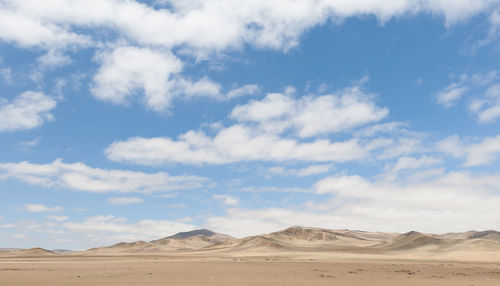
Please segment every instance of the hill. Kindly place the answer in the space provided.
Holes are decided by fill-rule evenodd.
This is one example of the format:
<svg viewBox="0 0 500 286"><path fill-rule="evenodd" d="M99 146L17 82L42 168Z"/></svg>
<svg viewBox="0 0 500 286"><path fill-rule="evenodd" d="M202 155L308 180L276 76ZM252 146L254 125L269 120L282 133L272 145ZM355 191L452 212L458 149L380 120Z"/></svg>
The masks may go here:
<svg viewBox="0 0 500 286"><path fill-rule="evenodd" d="M234 238L228 235L218 233L205 229L200 229L187 232L182 232L163 238L147 242L143 241L127 242L121 242L111 246L95 248L85 251L85 254L111 254L116 253L121 254L125 253L154 252L156 253L164 251L185 251L201 249L210 246L215 245Z"/></svg>

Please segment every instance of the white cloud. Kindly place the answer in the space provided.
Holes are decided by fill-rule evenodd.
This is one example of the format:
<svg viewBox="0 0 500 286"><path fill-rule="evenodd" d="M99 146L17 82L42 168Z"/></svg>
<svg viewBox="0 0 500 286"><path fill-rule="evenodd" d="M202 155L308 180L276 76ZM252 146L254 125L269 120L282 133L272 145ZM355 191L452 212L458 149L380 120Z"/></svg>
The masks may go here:
<svg viewBox="0 0 500 286"><path fill-rule="evenodd" d="M59 67L70 64L72 61L70 57L64 54L60 51L51 49L45 54L37 58L38 63L39 63L41 68L54 68Z"/></svg>
<svg viewBox="0 0 500 286"><path fill-rule="evenodd" d="M38 59L42 66L55 67L69 63L71 59L63 53L67 50L90 46L96 48L101 66L94 78L94 84L91 89L94 96L102 100L121 104L129 102L135 95L144 93L144 101L149 108L160 112L169 108L173 95L202 96L226 99L245 93L255 93L254 86L246 86L223 94L219 84L206 79L194 80L183 79L181 74L183 63L174 53L197 57L201 55L216 55L227 50L241 49L248 44L257 48L287 50L298 45L300 37L307 31L330 20L337 24L347 17L362 17L373 15L383 22L395 17L425 13L444 16L446 26L463 21L475 15L483 13L490 15L491 23L495 27L498 2L490 0L458 1L450 0L422 0L388 1L384 0L326 1L293 0L271 1L259 0L242 2L234 0L184 1L167 1L168 5L159 10L156 6L137 1L95 0L74 0L70 2L61 0L15 0L0 3L0 39L25 48L41 47L47 53ZM116 47L112 52L105 52L108 47ZM34 80L43 75L36 73ZM178 77L172 82L173 74ZM303 130L306 137L309 131Z"/></svg>
<svg viewBox="0 0 500 286"><path fill-rule="evenodd" d="M491 71L486 73L477 73L473 74L470 78L472 83L473 84L477 86L487 86L495 82L498 78L498 71L494 70Z"/></svg>
<svg viewBox="0 0 500 286"><path fill-rule="evenodd" d="M356 132L355 135L361 137L370 137L377 134L382 133L388 133L403 132L409 132L405 129L410 126L409 125L409 124L401 122L385 122L387 123L376 124L362 129Z"/></svg>
<svg viewBox="0 0 500 286"><path fill-rule="evenodd" d="M133 96L139 92L144 92L145 100L146 105L150 108L159 111L166 109L170 104L172 97L170 90L173 87L170 81L171 74L180 72L182 68L182 62L172 54L168 52L158 52L147 48L125 47L118 47L110 53L104 53L99 56L102 65L97 73L94 77L94 84L92 88L92 92L95 97L101 100L124 104L128 103Z"/></svg>
<svg viewBox="0 0 500 286"><path fill-rule="evenodd" d="M190 80L182 79L178 79L176 83L176 93L185 96L185 98L199 97L206 97L221 98L221 91L222 87L219 84L212 81L205 77L199 80L194 82Z"/></svg>
<svg viewBox="0 0 500 286"><path fill-rule="evenodd" d="M180 75L183 67L182 61L169 51L127 46L116 47L112 52L101 53L97 58L101 63L101 67L93 79L92 93L98 99L118 104L129 104L132 99L139 95L144 95L144 102L146 106L156 111L164 111L168 109L175 98L188 99L200 97L206 97L218 100L228 100L241 95L257 93L258 87L254 85L245 85L229 91L225 94L221 85L205 77L195 80L184 78Z"/></svg>
<svg viewBox="0 0 500 286"><path fill-rule="evenodd" d="M439 159L432 157L427 156L423 156L419 158L411 157L406 157L406 156L398 159L398 160L393 168L393 170L397 172L398 171L410 169L416 169L424 167L432 166L433 165L440 164L442 161Z"/></svg>
<svg viewBox="0 0 500 286"><path fill-rule="evenodd" d="M12 84L13 82L13 80L12 71L10 67L8 67L0 70L0 73L2 77L4 82L8 85Z"/></svg>
<svg viewBox="0 0 500 286"><path fill-rule="evenodd" d="M226 164L245 161L285 162L289 161L312 162L337 162L358 161L363 159L382 160L427 151L425 145L425 134L409 131L404 128L407 124L396 122L390 122L369 126L340 141L333 141L326 136L342 131L348 134L360 126L378 121L387 115L388 109L377 107L373 102L372 97L360 91L359 86L342 90L337 94L318 96L308 96L297 99L291 96L295 91L290 87L282 94L268 94L263 100L253 100L246 104L235 106L229 116L239 122L228 127L216 124L215 135L209 136L205 132L192 130L180 135L176 139L161 137L150 138L134 137L124 141L115 141L104 152L107 158L113 161L153 166L172 163L193 164ZM325 172L324 165L321 170L313 169L295 173L300 176ZM385 137L371 138L374 134L383 133L399 133L396 139ZM303 137L317 137L311 139Z"/></svg>
<svg viewBox="0 0 500 286"><path fill-rule="evenodd" d="M169 9L158 10L136 1L92 0L77 0L70 3L60 0L49 0L41 2L33 0L17 0L1 6L1 17L4 21L0 35L4 40L13 41L24 46L61 44L86 42L84 37L69 30L72 26L78 27L105 28L115 30L125 37L144 45L158 45L169 47L184 45L200 49L210 49L219 50L230 47L240 47L247 42L259 47L282 48L286 49L296 45L300 36L307 30L317 25L324 24L329 17L338 20L349 17L357 17L371 14L383 21L407 14L414 14L422 12L445 16L447 26L480 13L494 11L497 2L487 0L463 1L437 0L388 2L383 0L373 1L360 0L345 2L317 1L267 1L261 0L242 3L233 0L191 1L169 1Z"/></svg>
<svg viewBox="0 0 500 286"><path fill-rule="evenodd" d="M259 86L255 84L247 84L240 87L235 88L227 92L226 97L229 99L240 97L248 95L254 95L260 91L261 90L260 86Z"/></svg>
<svg viewBox="0 0 500 286"><path fill-rule="evenodd" d="M462 98L469 89L468 87L456 83L452 83L443 90L439 92L436 96L437 96L437 103L444 106L444 107L448 108L454 105L458 101Z"/></svg>
<svg viewBox="0 0 500 286"><path fill-rule="evenodd" d="M27 15L21 11L16 11L10 8L17 4L21 4L22 1L10 3L10 6L0 2L0 39L7 42L12 42L24 47L35 47L37 46L46 48L59 47L64 47L74 45L86 45L91 42L88 36L82 35L69 31L64 27L55 23L45 22L38 18Z"/></svg>
<svg viewBox="0 0 500 286"><path fill-rule="evenodd" d="M469 108L472 112L477 114L479 122L484 123L491 123L497 120L500 116L500 84L494 84L489 86L485 93L484 97L474 99L469 106Z"/></svg>
<svg viewBox="0 0 500 286"><path fill-rule="evenodd" d="M157 165L171 163L196 164L223 164L241 161L273 161L277 162L294 160L298 161L321 162L328 162L332 161L341 162L359 159L365 156L366 152L356 139L338 142L332 142L328 140L318 140L310 142L299 142L293 139L287 139L266 133L260 133L248 127L240 125L235 125L221 130L213 137L209 137L202 132L190 131L180 136L178 140L174 140L167 138L143 138L137 137L115 142L104 151L108 159L120 162L129 162L146 165Z"/></svg>
<svg viewBox="0 0 500 286"><path fill-rule="evenodd" d="M492 163L500 157L500 135L493 137L485 137L478 140L463 140L457 135L453 135L437 143L437 148L441 151L449 154L455 157L465 159L464 166L478 166Z"/></svg>
<svg viewBox="0 0 500 286"><path fill-rule="evenodd" d="M175 93L177 97L181 97L187 99L198 97L206 97L221 101L227 101L235 98L244 96L249 95L253 95L260 91L260 86L253 84L248 84L238 87L236 87L224 93L221 85L211 80L206 77L204 77L199 80L195 82L188 80L180 78L175 82Z"/></svg>
<svg viewBox="0 0 500 286"><path fill-rule="evenodd" d="M483 46L491 44L493 42L498 39L499 35L500 21L500 11L496 10L489 15L490 28L485 38L482 39L475 43L471 46L470 50L474 53Z"/></svg>
<svg viewBox="0 0 500 286"><path fill-rule="evenodd" d="M169 207L176 208L185 208L186 206L185 204L181 203L172 203L174 204L169 204Z"/></svg>
<svg viewBox="0 0 500 286"><path fill-rule="evenodd" d="M284 121L282 118L287 115L290 115L294 113L295 105L294 99L290 96L277 93L271 93L261 100L252 100L251 102L244 105L236 106L232 111L230 117L243 122L255 122L262 123L276 121L273 125L278 126L279 130L283 127L278 125Z"/></svg>
<svg viewBox="0 0 500 286"><path fill-rule="evenodd" d="M144 199L136 197L114 197L108 199L108 202L113 205L125 205L132 204L141 203L145 200Z"/></svg>
<svg viewBox="0 0 500 286"><path fill-rule="evenodd" d="M23 141L19 143L19 146L24 149L27 150L27 149L35 147L39 145L41 138L42 137L37 137L32 140L28 141Z"/></svg>
<svg viewBox="0 0 500 286"><path fill-rule="evenodd" d="M424 141L425 137L417 134L416 136L404 136L392 138L387 138L383 137L377 138L372 141L368 144L366 148L371 149L375 151L373 155L377 159L384 160L417 153L422 153L430 150L426 146L427 142Z"/></svg>
<svg viewBox="0 0 500 286"><path fill-rule="evenodd" d="M44 205L40 204L25 204L24 206L24 210L30 212L53 212L62 211L63 208L59 206L52 207L48 207Z"/></svg>
<svg viewBox="0 0 500 286"><path fill-rule="evenodd" d="M437 95L437 102L447 107L449 107L457 103L459 100L467 95L470 99L468 103L468 108L471 113L475 115L480 123L494 123L500 116L500 86L499 81L500 79L498 71L494 70L487 73L478 73L470 75L466 74L460 75L458 82L452 83Z"/></svg>
<svg viewBox="0 0 500 286"><path fill-rule="evenodd" d="M322 174L326 173L333 169L333 165L327 164L320 164L318 165L312 165L302 168L288 168L280 166L271 167L267 169L268 174L272 175L291 176L303 177L308 176Z"/></svg>
<svg viewBox="0 0 500 286"><path fill-rule="evenodd" d="M249 186L251 187L246 187L239 189L239 191L257 193L264 192L286 192L309 193L310 191L311 190L297 187L287 187L267 186L261 186L257 187Z"/></svg>
<svg viewBox="0 0 500 286"><path fill-rule="evenodd" d="M66 216L48 215L50 216L46 216L46 218L54 221L60 222L68 220L69 218Z"/></svg>
<svg viewBox="0 0 500 286"><path fill-rule="evenodd" d="M36 164L24 161L19 163L0 163L0 180L15 179L34 185L49 187L59 187L82 191L97 192L117 192L121 193L134 192L142 192L146 193L185 189L189 189L201 187L207 180L206 178L194 176L172 176L164 172L152 173L146 173L133 171L93 168L89 167L82 163L67 164L58 159L51 163L47 164Z"/></svg>
<svg viewBox="0 0 500 286"><path fill-rule="evenodd" d="M17 130L30 129L41 126L43 124L47 121L51 121L54 117L50 112L56 107L57 102L54 98L47 96L40 92L26 91L10 101L0 98L0 131L12 131Z"/></svg>
<svg viewBox="0 0 500 286"><path fill-rule="evenodd" d="M294 129L299 137L308 137L348 130L368 123L379 121L388 115L388 109L376 106L372 99L373 96L363 93L359 87L352 87L340 91L335 94L316 96L308 96L295 99L290 95L274 93L268 95L262 100L254 100L247 104L235 107L231 113L231 117L241 122L254 122L259 124L264 130L280 132L288 128Z"/></svg>
<svg viewBox="0 0 500 286"><path fill-rule="evenodd" d="M222 201L225 205L230 206L236 206L239 204L239 200L238 198L233 196L227 195L216 194L216 195L211 196L215 199Z"/></svg>
<svg viewBox="0 0 500 286"><path fill-rule="evenodd" d="M173 198L178 196L178 194L176 193L170 193L166 194L163 194L155 196L158 198L163 198L168 199Z"/></svg>

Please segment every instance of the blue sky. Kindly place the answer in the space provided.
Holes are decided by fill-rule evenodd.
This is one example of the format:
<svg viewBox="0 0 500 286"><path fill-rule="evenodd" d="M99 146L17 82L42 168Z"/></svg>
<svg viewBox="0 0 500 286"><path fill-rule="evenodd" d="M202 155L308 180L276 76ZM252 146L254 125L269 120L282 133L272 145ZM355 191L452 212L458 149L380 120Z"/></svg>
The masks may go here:
<svg viewBox="0 0 500 286"><path fill-rule="evenodd" d="M415 230L437 233L475 229L499 229L500 203L500 59L499 55L500 1L490 0L458 1L435 0L413 1L356 0L345 3L338 1L252 1L248 3L230 0L190 1L60 1L9 0L0 2L0 247L35 247L80 249L123 241L150 240L201 227L240 237L278 230L293 225L401 232Z"/></svg>

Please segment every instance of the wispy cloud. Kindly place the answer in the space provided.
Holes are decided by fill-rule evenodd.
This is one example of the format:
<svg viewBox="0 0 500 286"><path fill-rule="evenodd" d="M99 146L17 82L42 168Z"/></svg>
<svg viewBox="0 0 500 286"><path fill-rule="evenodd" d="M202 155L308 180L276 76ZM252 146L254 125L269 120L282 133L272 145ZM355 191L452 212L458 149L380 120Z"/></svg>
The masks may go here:
<svg viewBox="0 0 500 286"><path fill-rule="evenodd" d="M30 212L54 212L61 211L64 209L60 206L48 207L42 204L25 204L24 206L24 210Z"/></svg>
<svg viewBox="0 0 500 286"><path fill-rule="evenodd" d="M443 152L451 155L457 158L461 158L465 159L464 166L475 166L486 165L495 162L500 156L500 135L493 137L486 137L478 139L462 139L457 135L453 135L437 143L437 148Z"/></svg>
<svg viewBox="0 0 500 286"><path fill-rule="evenodd" d="M322 174L326 173L333 169L333 165L327 164L321 164L319 165L312 165L302 168L290 168L278 166L271 167L267 169L267 175L293 176L302 177Z"/></svg>
<svg viewBox="0 0 500 286"><path fill-rule="evenodd" d="M46 218L52 220L60 222L65 221L69 219L69 217L65 216L49 215L50 216L46 216Z"/></svg>
<svg viewBox="0 0 500 286"><path fill-rule="evenodd" d="M144 199L136 197L114 197L108 199L108 202L113 205L125 205L141 203L145 200Z"/></svg>
<svg viewBox="0 0 500 286"><path fill-rule="evenodd" d="M0 180L15 179L34 185L49 187L60 187L91 192L119 192L123 193L132 192L141 192L146 193L198 188L204 185L209 179L196 176L172 176L165 172L151 173L138 172L134 171L92 168L82 163L72 163L74 164L63 163L60 159L48 164L36 164L28 162L12 163L0 163Z"/></svg>
<svg viewBox="0 0 500 286"><path fill-rule="evenodd" d="M239 204L239 199L236 197L228 195L224 195L219 194L211 196L214 197L212 198L219 200L225 204L226 205L231 206L235 206Z"/></svg>

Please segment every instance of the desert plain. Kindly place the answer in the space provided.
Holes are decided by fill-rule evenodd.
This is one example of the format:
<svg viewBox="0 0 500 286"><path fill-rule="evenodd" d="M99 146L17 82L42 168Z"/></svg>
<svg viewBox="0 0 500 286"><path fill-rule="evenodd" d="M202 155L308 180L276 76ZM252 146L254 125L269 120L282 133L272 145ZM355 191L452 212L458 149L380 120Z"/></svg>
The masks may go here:
<svg viewBox="0 0 500 286"><path fill-rule="evenodd" d="M432 234L409 232L404 234L342 230L332 230L302 227L292 227L281 231L239 239L207 230L199 230L182 233L152 241L123 242L118 244L81 251L52 251L39 248L25 249L3 249L0 253L0 285L209 285L464 285L500 285L500 233L495 231L471 231L462 233Z"/></svg>

